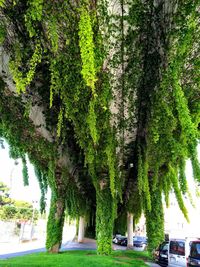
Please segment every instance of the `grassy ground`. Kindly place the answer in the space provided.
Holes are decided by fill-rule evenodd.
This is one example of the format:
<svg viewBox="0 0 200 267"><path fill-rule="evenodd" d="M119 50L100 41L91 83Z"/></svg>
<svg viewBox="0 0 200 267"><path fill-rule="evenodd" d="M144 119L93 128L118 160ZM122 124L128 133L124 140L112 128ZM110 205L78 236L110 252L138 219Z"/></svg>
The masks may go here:
<svg viewBox="0 0 200 267"><path fill-rule="evenodd" d="M68 251L57 254L38 253L24 256L21 256L14 258L6 260L0 260L0 267L11 267L112 267L116 267L114 266L123 267L133 266L138 267L143 267L148 266L143 262L149 260L147 252L125 251L116 251L110 256L98 256L95 251Z"/></svg>

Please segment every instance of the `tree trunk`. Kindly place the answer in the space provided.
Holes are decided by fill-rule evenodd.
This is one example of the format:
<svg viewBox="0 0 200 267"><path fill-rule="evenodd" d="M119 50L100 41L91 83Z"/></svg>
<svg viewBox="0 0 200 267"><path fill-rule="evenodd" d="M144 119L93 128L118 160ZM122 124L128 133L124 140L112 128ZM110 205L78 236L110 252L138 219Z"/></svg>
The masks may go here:
<svg viewBox="0 0 200 267"><path fill-rule="evenodd" d="M96 227L97 249L97 253L103 255L108 255L111 253L112 249L112 240L113 230L114 218L116 210L116 205L111 195L110 189L107 185L101 186L101 184L99 189L96 193L96 201L97 205L96 212Z"/></svg>
<svg viewBox="0 0 200 267"><path fill-rule="evenodd" d="M85 221L84 217L80 217L79 221L79 225L78 238L78 242L81 243L84 241L85 227Z"/></svg>
<svg viewBox="0 0 200 267"><path fill-rule="evenodd" d="M145 211L146 223L146 227L148 239L148 249L151 253L164 239L164 216L162 200L162 195L161 191L158 187L156 190L151 190L151 200L152 208L150 212L147 208Z"/></svg>
<svg viewBox="0 0 200 267"><path fill-rule="evenodd" d="M132 249L133 247L133 214L128 212L127 215L127 249Z"/></svg>
<svg viewBox="0 0 200 267"><path fill-rule="evenodd" d="M65 200L64 198L57 197L54 192L52 192L51 203L50 211L47 224L47 232L46 247L50 253L58 253L62 243L62 235L64 222Z"/></svg>

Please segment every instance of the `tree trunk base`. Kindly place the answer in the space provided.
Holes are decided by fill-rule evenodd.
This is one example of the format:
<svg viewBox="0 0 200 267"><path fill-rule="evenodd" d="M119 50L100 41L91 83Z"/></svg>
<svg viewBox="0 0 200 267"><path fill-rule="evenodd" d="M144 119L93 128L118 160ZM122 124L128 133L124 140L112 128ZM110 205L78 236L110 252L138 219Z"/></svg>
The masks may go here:
<svg viewBox="0 0 200 267"><path fill-rule="evenodd" d="M55 244L52 248L48 250L50 254L51 253L58 253L59 252L60 244Z"/></svg>
<svg viewBox="0 0 200 267"><path fill-rule="evenodd" d="M127 245L126 251L127 250L133 250L133 246L131 245Z"/></svg>
<svg viewBox="0 0 200 267"><path fill-rule="evenodd" d="M79 225L78 238L78 243L83 243L84 242L84 238L85 226L85 221L84 217L80 217L79 221Z"/></svg>

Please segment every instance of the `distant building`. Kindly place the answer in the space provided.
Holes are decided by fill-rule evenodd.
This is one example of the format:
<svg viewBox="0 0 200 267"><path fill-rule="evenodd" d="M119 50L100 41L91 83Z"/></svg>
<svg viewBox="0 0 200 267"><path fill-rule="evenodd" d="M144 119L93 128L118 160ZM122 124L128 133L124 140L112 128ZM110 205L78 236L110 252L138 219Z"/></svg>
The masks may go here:
<svg viewBox="0 0 200 267"><path fill-rule="evenodd" d="M192 205L190 200L189 199L185 197L184 200L185 205L188 211L189 222L188 223L178 205L177 201L174 194L172 192L170 195L170 200L169 207L167 208L164 201L164 220L165 234L169 235L169 238L174 238L195 237L199 237L200 239L200 229L199 225L200 221L200 205L197 203L200 203L200 198L196 196L195 192L192 197L193 197L193 202L196 204ZM134 234L137 235L142 236L146 236L146 231L145 218L143 214L135 228Z"/></svg>
<svg viewBox="0 0 200 267"><path fill-rule="evenodd" d="M200 219L200 208L198 204L196 204L194 208L188 198L185 198L184 202L188 211L188 214L189 222L185 219L179 207L176 199L175 198L174 194L170 194L170 205L168 209L165 205L164 211L165 209L165 233L169 234L169 237L173 238L194 237L200 237L200 229L199 225ZM193 198L194 203L198 203L199 199L194 195L193 196L194 200Z"/></svg>

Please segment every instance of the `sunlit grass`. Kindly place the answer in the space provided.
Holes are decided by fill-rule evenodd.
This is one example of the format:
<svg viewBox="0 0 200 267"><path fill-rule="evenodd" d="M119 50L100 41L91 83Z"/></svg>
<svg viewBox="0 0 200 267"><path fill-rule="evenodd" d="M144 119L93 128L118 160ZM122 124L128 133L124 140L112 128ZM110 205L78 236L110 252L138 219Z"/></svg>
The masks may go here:
<svg viewBox="0 0 200 267"><path fill-rule="evenodd" d="M139 267L143 267L148 266L143 262L149 260L148 254L144 252L126 251L117 251L113 252L111 256L102 256L96 255L96 251L67 251L58 254L38 253L33 254L29 255L16 257L11 259L4 260L0 260L0 266L9 267L69 267L109 267L113 266L124 267L132 266Z"/></svg>

